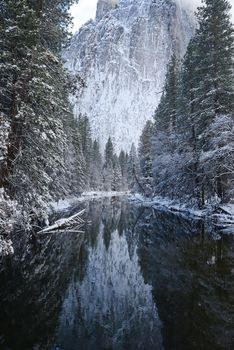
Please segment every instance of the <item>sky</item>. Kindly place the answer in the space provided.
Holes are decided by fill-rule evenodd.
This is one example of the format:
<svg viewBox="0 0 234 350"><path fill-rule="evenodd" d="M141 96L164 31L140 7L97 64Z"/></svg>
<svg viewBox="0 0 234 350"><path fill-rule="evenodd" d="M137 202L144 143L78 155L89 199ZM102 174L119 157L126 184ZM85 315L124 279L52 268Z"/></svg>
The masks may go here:
<svg viewBox="0 0 234 350"><path fill-rule="evenodd" d="M73 17L74 17L74 21L72 31L75 32L85 23L90 19L93 18L95 18L97 1L99 0L79 0L79 3L72 6L71 12Z"/></svg>
<svg viewBox="0 0 234 350"><path fill-rule="evenodd" d="M96 9L97 1L99 0L79 0L78 4L72 6L71 12L73 17L74 17L74 25L72 29L73 32L75 32L85 23L91 18L95 18ZM199 0L176 0L181 3L184 3L188 6L194 8L202 2ZM230 0L230 2L233 7L232 13L233 15L233 22L234 20L234 0Z"/></svg>

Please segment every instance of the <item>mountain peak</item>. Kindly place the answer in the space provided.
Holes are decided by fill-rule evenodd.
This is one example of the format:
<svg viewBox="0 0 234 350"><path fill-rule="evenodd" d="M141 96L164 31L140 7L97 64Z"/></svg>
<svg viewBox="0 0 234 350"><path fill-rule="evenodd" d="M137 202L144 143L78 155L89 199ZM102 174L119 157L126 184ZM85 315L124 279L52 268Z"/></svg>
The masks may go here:
<svg viewBox="0 0 234 350"><path fill-rule="evenodd" d="M117 7L119 0L99 0L97 4L96 20L98 21L104 17L109 11Z"/></svg>
<svg viewBox="0 0 234 350"><path fill-rule="evenodd" d="M171 0L121 0L117 1L105 0L98 0L96 21L84 25L72 40L71 45L65 54L68 69L78 72L85 78L87 86L79 100L74 101L74 111L77 116L81 113L89 117L94 138L98 138L103 149L110 135L117 150L123 149L128 151L133 143L137 145L142 130L147 120L151 119L159 101L164 84L167 64L173 52L183 56L194 29L194 18L180 5Z"/></svg>

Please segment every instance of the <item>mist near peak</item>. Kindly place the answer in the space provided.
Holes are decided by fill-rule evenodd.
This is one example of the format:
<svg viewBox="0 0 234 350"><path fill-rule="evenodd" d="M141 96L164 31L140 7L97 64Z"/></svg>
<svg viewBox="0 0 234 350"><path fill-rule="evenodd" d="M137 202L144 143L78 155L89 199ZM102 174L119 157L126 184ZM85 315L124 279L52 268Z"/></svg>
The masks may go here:
<svg viewBox="0 0 234 350"><path fill-rule="evenodd" d="M195 11L200 4L201 6L202 1L200 0L175 0L175 1L178 5L191 11Z"/></svg>
<svg viewBox="0 0 234 350"><path fill-rule="evenodd" d="M187 10L195 12L197 8L197 7L202 5L202 0L174 0L179 6L187 9ZM231 13L232 22L234 22L234 0L229 0L229 2L231 5L232 6Z"/></svg>

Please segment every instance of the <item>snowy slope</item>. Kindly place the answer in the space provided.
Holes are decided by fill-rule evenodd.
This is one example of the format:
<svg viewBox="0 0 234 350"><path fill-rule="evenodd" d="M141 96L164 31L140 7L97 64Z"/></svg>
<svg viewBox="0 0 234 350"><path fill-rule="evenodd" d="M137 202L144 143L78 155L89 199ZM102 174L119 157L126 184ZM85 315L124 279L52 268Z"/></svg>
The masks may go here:
<svg viewBox="0 0 234 350"><path fill-rule="evenodd" d="M87 87L79 99L73 98L74 110L77 117L80 113L87 114L91 122L93 137L99 139L103 149L106 141L111 136L117 149L129 150L132 142L137 143L146 120L150 119L159 101L164 82L167 63L174 49L182 55L184 54L186 47L194 29L194 17L180 6L175 4L173 0L121 0L117 1L105 0L98 0L96 20L89 22L81 28L79 32L74 36L70 46L64 54L67 66L72 72L81 74L86 79Z"/></svg>

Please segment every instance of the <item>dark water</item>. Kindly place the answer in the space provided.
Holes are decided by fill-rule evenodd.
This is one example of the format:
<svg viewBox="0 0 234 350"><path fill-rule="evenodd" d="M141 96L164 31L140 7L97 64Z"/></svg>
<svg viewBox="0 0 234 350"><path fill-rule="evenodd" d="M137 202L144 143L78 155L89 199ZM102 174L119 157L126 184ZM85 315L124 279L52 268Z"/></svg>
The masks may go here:
<svg viewBox="0 0 234 350"><path fill-rule="evenodd" d="M234 349L234 265L233 236L218 235L213 228L200 222L183 219L172 214L132 206L125 201L114 199L86 203L87 210L86 215L90 223L83 234L60 233L31 240L21 239L17 233L14 237L15 255L13 259L6 260L1 267L0 280L0 350L100 350L104 349L149 350L154 349L199 350Z"/></svg>

